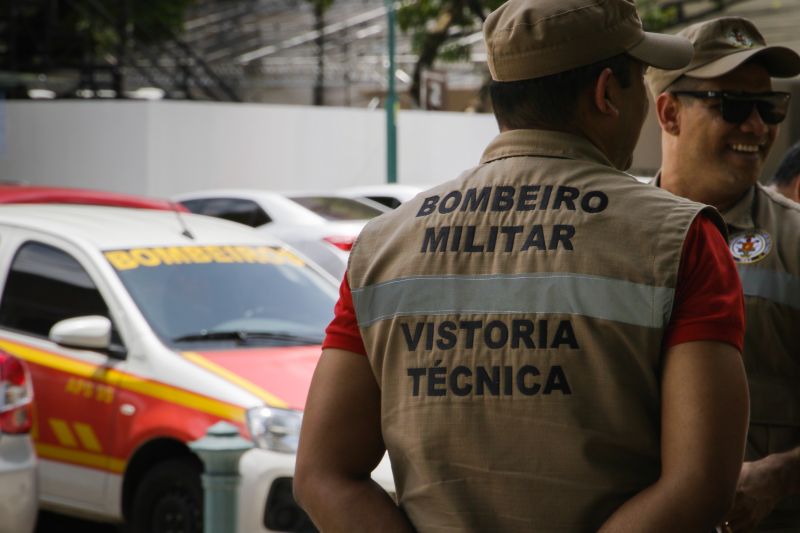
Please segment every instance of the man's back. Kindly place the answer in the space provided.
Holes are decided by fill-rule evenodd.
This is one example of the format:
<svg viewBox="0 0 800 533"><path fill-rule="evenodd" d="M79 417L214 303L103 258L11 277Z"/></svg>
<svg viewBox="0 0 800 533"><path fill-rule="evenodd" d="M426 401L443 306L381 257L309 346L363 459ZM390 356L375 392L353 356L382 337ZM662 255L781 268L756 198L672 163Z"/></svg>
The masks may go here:
<svg viewBox="0 0 800 533"><path fill-rule="evenodd" d="M590 143L568 134L520 129L502 134L487 150L482 165L454 181L427 192L367 226L352 253L349 277L355 308L368 356L382 391L382 429L397 480L399 501L419 530L506 531L573 531L597 528L627 499L659 479L660 369L664 331L669 323L684 236L702 206L640 184L632 177L608 167L604 157Z"/></svg>
<svg viewBox="0 0 800 533"><path fill-rule="evenodd" d="M644 33L632 0L510 0L489 15L484 25L493 108L500 130L477 169L371 222L357 240L306 404L294 485L296 498L324 531L380 530L384 533L419 531L647 531L651 533L712 530L729 507L742 456L747 412L746 388L740 354L743 327L740 283L714 216L696 216L703 207L645 187L615 169L627 169L648 106L642 71L648 65L679 69L691 59L688 40ZM368 477L386 449L392 461L399 506Z"/></svg>

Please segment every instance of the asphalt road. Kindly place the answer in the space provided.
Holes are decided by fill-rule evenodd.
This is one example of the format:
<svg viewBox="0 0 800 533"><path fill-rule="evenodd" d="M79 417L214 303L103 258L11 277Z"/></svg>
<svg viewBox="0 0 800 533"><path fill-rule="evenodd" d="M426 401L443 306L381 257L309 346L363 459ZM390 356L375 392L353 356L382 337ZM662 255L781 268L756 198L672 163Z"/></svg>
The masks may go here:
<svg viewBox="0 0 800 533"><path fill-rule="evenodd" d="M40 511L37 521L37 526L34 533L66 533L70 532L91 533L119 533L118 527L114 525L97 523L64 516L44 511Z"/></svg>

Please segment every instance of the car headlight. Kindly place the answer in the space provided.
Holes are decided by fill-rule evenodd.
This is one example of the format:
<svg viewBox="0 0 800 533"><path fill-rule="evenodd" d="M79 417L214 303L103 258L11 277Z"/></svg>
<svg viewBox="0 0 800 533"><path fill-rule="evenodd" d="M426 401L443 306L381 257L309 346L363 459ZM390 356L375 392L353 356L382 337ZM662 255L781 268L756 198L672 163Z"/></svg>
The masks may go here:
<svg viewBox="0 0 800 533"><path fill-rule="evenodd" d="M248 428L256 445L261 448L284 453L296 453L302 420L302 411L292 410L263 406L247 410L247 418Z"/></svg>

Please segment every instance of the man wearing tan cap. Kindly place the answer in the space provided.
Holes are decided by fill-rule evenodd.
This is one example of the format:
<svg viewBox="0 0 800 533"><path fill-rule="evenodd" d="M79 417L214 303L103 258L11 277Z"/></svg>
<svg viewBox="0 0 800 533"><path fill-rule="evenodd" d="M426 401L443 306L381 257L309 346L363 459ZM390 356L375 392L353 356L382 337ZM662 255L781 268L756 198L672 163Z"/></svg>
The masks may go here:
<svg viewBox="0 0 800 533"><path fill-rule="evenodd" d="M638 532L711 532L731 505L743 454L747 415L747 391L740 351L744 329L741 288L724 240L722 221L713 209L640 184L626 172L648 107L642 71L647 64L679 69L691 59L688 40L644 33L632 0L510 0L487 17L484 28L494 110L501 132L488 146L478 166L368 223L354 247L305 410L294 483L297 499L322 531L523 532L633 531ZM387 450L397 487L395 500L370 480L369 474Z"/></svg>
<svg viewBox="0 0 800 533"><path fill-rule="evenodd" d="M768 46L751 21L736 17L724 17L690 26L680 33L694 42L695 56L688 66L675 70L650 69L646 78L656 99L657 114L662 130L663 161L658 184L673 193L718 207L729 229L729 249L735 259L744 290L747 325L743 355L748 376L751 399L751 417L746 450L734 506L723 525L726 530L739 531L766 531L800 531L800 334L800 207L756 182L789 105L789 94L772 91L771 77L789 77L800 73L800 56L789 48Z"/></svg>

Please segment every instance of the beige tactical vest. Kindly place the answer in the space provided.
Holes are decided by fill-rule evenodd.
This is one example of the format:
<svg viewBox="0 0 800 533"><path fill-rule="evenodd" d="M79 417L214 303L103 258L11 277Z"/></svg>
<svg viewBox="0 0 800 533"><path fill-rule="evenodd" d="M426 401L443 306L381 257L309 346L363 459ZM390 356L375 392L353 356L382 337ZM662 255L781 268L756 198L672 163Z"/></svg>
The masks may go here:
<svg viewBox="0 0 800 533"><path fill-rule="evenodd" d="M394 471L399 502L419 532L492 531L558 532L595 531L622 503L658 479L660 469L659 438L660 421L659 378L664 330L669 321L683 241L690 224L703 206L637 182L633 177L610 168L608 160L588 141L564 133L518 130L500 134L487 149L479 166L367 224L350 256L349 277L357 317L370 362L382 392L382 432Z"/></svg>
<svg viewBox="0 0 800 533"><path fill-rule="evenodd" d="M729 245L737 265L745 296L746 332L743 356L750 386L751 410L746 456L746 460L756 460L773 453L782 452L800 446L800 205L757 184L733 207L722 215L729 227ZM800 498L794 496L785 500L761 526L762 531L800 531Z"/></svg>

